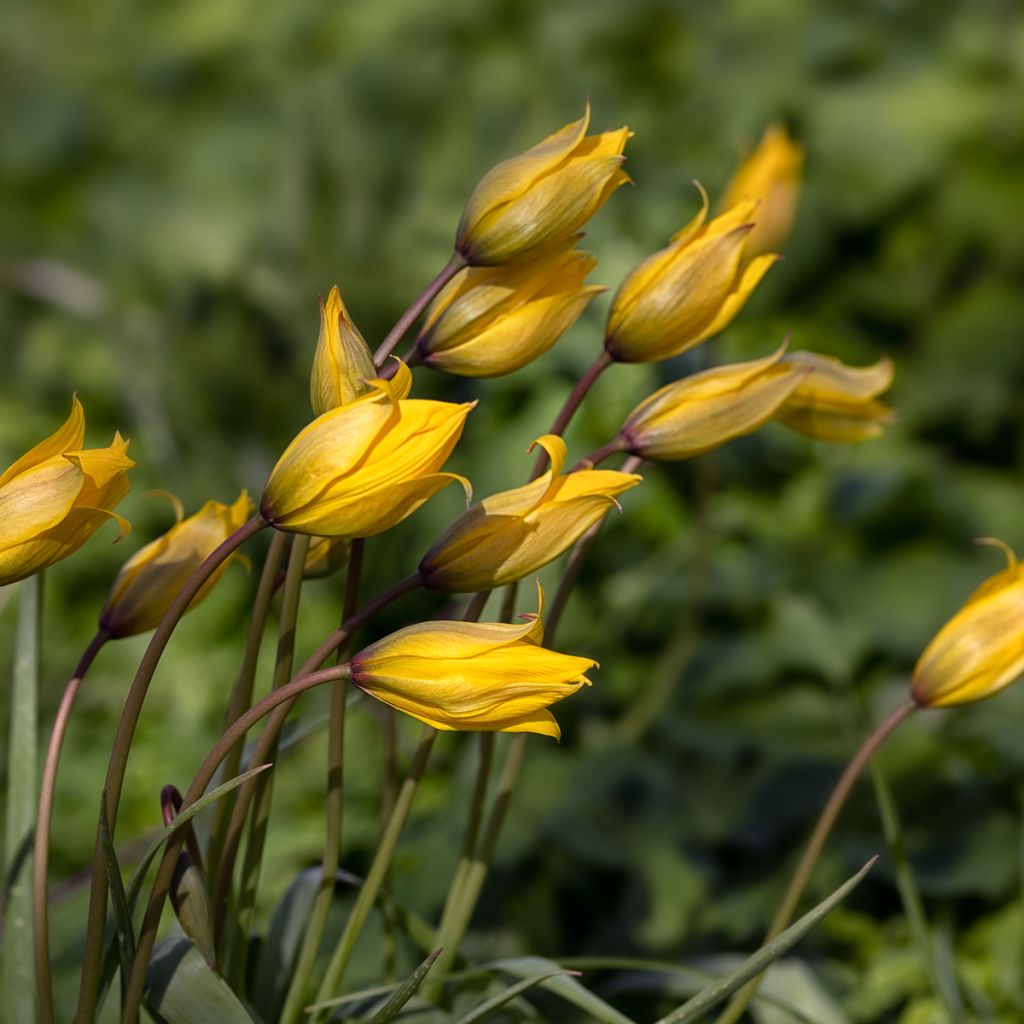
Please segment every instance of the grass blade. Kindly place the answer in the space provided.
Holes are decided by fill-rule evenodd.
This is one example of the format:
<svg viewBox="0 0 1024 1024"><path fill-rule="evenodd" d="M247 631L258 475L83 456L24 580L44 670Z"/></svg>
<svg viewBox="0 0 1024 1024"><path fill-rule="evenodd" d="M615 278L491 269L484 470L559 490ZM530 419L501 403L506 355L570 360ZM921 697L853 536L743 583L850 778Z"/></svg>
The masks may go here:
<svg viewBox="0 0 1024 1024"><path fill-rule="evenodd" d="M573 977L569 976L561 965L543 957L526 957L496 961L492 967L526 980L546 971L552 975L547 980L538 983L541 987L584 1011L591 1020L606 1024L635 1024L632 1020L587 989Z"/></svg>
<svg viewBox="0 0 1024 1024"><path fill-rule="evenodd" d="M133 923L118 860L111 836L106 808L106 794L102 793L100 805L99 826L100 841L106 863L109 889L111 896L111 903L116 933L116 939L122 973L122 977L127 978L134 956L135 948Z"/></svg>
<svg viewBox="0 0 1024 1024"><path fill-rule="evenodd" d="M856 887L877 861L877 855L830 896L746 960L735 970L726 975L713 985L706 988L673 1012L659 1020L656 1024L686 1024L698 1018L762 972L785 953L826 916Z"/></svg>
<svg viewBox="0 0 1024 1024"><path fill-rule="evenodd" d="M41 630L42 576L37 574L21 582L10 710L10 731L8 751L3 890L4 937L2 1018L11 1021L35 1020L35 990L33 956L32 901L33 840L36 810L37 711Z"/></svg>
<svg viewBox="0 0 1024 1024"><path fill-rule="evenodd" d="M253 1018L220 975L211 969L204 958L187 939L179 938L165 941L155 950L147 972L146 983L146 1003L165 1024L253 1024Z"/></svg>
<svg viewBox="0 0 1024 1024"><path fill-rule="evenodd" d="M443 949L438 948L427 957L401 985L382 1007L378 1010L370 1020L370 1024L389 1024L418 990Z"/></svg>
<svg viewBox="0 0 1024 1024"><path fill-rule="evenodd" d="M578 972L563 969L549 971L531 976L523 979L479 1006L460 1019L456 1024L474 1024L485 1019L489 1014L529 989L549 979L559 975L572 975Z"/></svg>

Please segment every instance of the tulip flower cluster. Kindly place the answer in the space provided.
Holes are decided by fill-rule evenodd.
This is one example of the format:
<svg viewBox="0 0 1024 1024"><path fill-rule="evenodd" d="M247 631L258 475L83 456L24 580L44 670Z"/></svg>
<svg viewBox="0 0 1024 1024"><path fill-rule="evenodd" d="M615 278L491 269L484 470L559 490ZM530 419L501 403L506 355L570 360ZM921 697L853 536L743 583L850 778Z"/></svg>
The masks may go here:
<svg viewBox="0 0 1024 1024"><path fill-rule="evenodd" d="M304 1020L338 866L347 685L428 727L399 799L390 804L380 847L320 985L318 1004L335 997L367 913L379 892L435 730L517 734L480 851L467 839L474 870L457 874L435 944L455 955L518 772L524 734L561 738L551 707L590 684L596 660L549 645L582 558L610 510L629 506L641 462L666 463L700 456L773 423L815 440L846 444L877 438L894 417L882 398L894 380L891 360L853 368L828 355L779 347L751 361L717 364L666 383L639 403L604 447L570 461L565 429L595 379L615 364L664 362L720 335L742 312L783 248L796 212L803 152L780 128L772 128L735 177L715 215L705 190L693 219L620 281L593 347L593 365L570 393L552 427L533 442L541 457L531 478L514 472L506 487L459 514L404 579L355 611L366 538L386 534L451 482L472 493L469 480L445 468L478 404L413 398L413 370L484 379L515 372L549 352L606 288L584 282L599 267L595 256L577 249L585 224L629 178L623 169L626 127L591 134L589 105L582 117L489 171L472 192L458 226L451 260L373 353L334 286L323 300L308 393L314 418L298 431L268 475L255 516L246 490L229 505L210 499L189 517L173 498L177 522L130 557L113 582L94 641L68 686L50 739L37 828L36 965L42 1016L54 1020L46 932L46 853L61 744L81 678L104 641L156 631L126 698L105 783L77 1019L92 1024L101 998L109 850L132 739L153 674L179 618L206 598L245 542L266 527L270 541L257 588L245 654L233 692L224 695L226 732L199 770L185 798L164 806L168 821L200 797L221 765L238 774L246 730L269 715L248 767L270 764L291 705L306 688L332 686L323 880L281 1006L259 1008L263 1019ZM25 579L71 555L109 518L129 527L114 510L128 490L128 446L118 433L107 448L84 449L85 417L76 397L67 423L0 474L0 585ZM232 794L202 856L189 824L168 840L140 933L121 949L126 1021L138 1011L163 900L169 894L185 930L202 947L204 959L248 1000L245 941L229 934L246 916L226 924L227 908L252 908L255 892L236 889L234 858L247 822L253 822L245 862L258 863L270 797L247 778ZM1012 555L1009 567L980 588L926 649L912 674L915 705L940 708L990 696L1024 673L1024 571ZM328 576L346 567L345 621L295 673L292 658L302 579ZM415 621L370 642L335 669L321 667L361 626L416 587L437 603L437 595L471 594L462 619ZM570 552L572 560L553 603L545 641L544 597L524 624L515 619L516 585ZM279 585L282 593L274 689L264 701L250 707L262 634ZM468 816L475 830L484 818L489 753ZM479 621L495 588L506 588L504 621ZM174 862L187 833L187 900ZM404 360L386 357L423 316ZM619 467L598 465L618 454Z"/></svg>

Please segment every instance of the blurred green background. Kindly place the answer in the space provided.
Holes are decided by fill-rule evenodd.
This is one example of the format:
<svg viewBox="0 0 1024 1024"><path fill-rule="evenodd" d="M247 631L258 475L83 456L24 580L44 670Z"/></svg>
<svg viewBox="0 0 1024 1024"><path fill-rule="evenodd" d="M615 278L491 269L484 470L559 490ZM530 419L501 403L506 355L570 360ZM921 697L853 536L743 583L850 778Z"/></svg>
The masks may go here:
<svg viewBox="0 0 1024 1024"><path fill-rule="evenodd" d="M105 444L115 427L132 438L133 490L121 507L136 531L115 548L110 527L46 576L44 729L121 561L170 522L168 508L145 491L168 488L194 509L206 498L258 492L279 451L308 419L307 380L318 327L317 296L336 284L372 345L446 260L463 201L490 165L577 117L589 96L597 129L630 124L629 171L634 179L590 224L586 245L600 260L592 280L612 287L696 211L695 178L715 196L768 121L781 118L807 147L806 184L787 256L713 350L716 361L765 354L783 339L861 364L892 354L899 421L882 439L851 449L814 444L775 426L694 463L655 468L610 519L567 614L559 646L601 660L594 686L562 706L563 743L530 742L527 770L466 953L620 953L721 967L720 956L755 948L814 815L866 726L903 699L908 671L927 640L1003 557L970 541L992 535L1024 548L1024 185L1024 16L1011 0L832 3L792 0L705 3L380 0L374 4L199 2L152 5L16 1L0 8L0 79L6 100L0 155L0 464L6 464L62 422L74 390L86 406L89 445ZM1024 687L977 706L915 716L886 747L880 760L895 793L924 901L973 1020L1024 1020L1024 915L1021 880ZM866 779L842 819L812 888L821 897L877 850L884 856L866 884L802 946L774 987L819 1021L942 1021L901 910L870 784ZM206 605L180 628L150 695L131 762L119 837L124 841L157 825L161 784L185 785L215 735L241 650L253 579L233 568ZM472 383L416 372L417 394L481 400L452 463L483 495L520 482L531 463L524 453L598 349L608 298L603 296L550 354L508 379ZM59 793L53 873L65 898L55 916L62 1000L74 998L83 896L73 877L90 858L98 793L113 727L145 638L110 645L89 675L70 734ZM394 889L408 905L435 918L455 860L475 754L471 736L443 736L398 857ZM266 915L297 870L320 858L324 736L317 733L280 767L259 911ZM344 866L364 870L377 832L381 737L372 707L353 715ZM615 367L601 380L568 436L576 456L605 441L638 399L696 364L687 358L655 367ZM367 545L367 597L404 575L461 505L445 491L394 532ZM643 1020L674 1002L652 975L591 973L583 980ZM342 583L325 580L304 592L300 654L335 625ZM439 601L416 596L377 621L366 637L440 610ZM0 589L0 665L10 665L16 601ZM367 955L362 980L381 976Z"/></svg>

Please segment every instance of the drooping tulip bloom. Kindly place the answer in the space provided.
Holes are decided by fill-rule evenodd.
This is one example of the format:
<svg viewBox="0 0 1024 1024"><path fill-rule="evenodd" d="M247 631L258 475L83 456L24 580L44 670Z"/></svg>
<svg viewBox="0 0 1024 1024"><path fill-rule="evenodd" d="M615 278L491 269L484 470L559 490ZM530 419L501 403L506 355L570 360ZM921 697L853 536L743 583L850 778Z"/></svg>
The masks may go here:
<svg viewBox="0 0 1024 1024"><path fill-rule="evenodd" d="M337 407L351 402L372 390L370 381L378 377L368 345L349 317L336 286L331 289L326 303L321 302L321 325L310 382L310 399L314 414L318 416Z"/></svg>
<svg viewBox="0 0 1024 1024"><path fill-rule="evenodd" d="M404 628L359 652L351 661L351 680L371 696L439 730L531 732L558 738L561 730L547 708L590 682L584 673L598 664L591 659L562 654L543 648L542 593L540 607L534 620L524 625L446 621L426 622Z"/></svg>
<svg viewBox="0 0 1024 1024"><path fill-rule="evenodd" d="M455 479L469 489L463 477L439 471L461 436L465 419L475 403L458 404L408 399L412 376L403 363L392 381L374 381L374 392L319 416L296 436L274 467L261 500L261 515L269 524L282 531L329 537L364 538L384 531L410 515L443 486Z"/></svg>
<svg viewBox="0 0 1024 1024"><path fill-rule="evenodd" d="M111 637L118 638L146 632L157 627L185 584L206 558L225 540L245 523L249 516L252 502L244 489L234 503L229 505L213 500L208 501L194 514L186 519L180 502L172 496L177 522L166 533L141 549L127 561L118 574L100 617L100 625ZM191 611L207 595L231 562L230 557L217 567L189 605Z"/></svg>
<svg viewBox="0 0 1024 1024"><path fill-rule="evenodd" d="M498 164L482 179L470 197L457 230L456 249L470 266L498 265L533 256L538 250L568 242L619 186L630 180L622 169L624 147L630 135L627 128L586 136L590 118L589 103L582 118L569 124L525 152Z"/></svg>
<svg viewBox="0 0 1024 1024"><path fill-rule="evenodd" d="M113 510L130 488L126 473L136 464L126 455L128 444L117 432L108 448L83 449L85 426L84 408L75 396L68 419L61 428L12 464L0 477L0 586L12 583L41 570L74 553L106 520L115 519L125 534L131 526Z"/></svg>
<svg viewBox="0 0 1024 1024"><path fill-rule="evenodd" d="M878 436L893 419L892 410L876 398L890 387L893 377L893 364L887 357L869 367L851 367L834 358L811 352L790 353L783 362L805 371L797 386L776 414L776 420L812 438L842 443L863 441Z"/></svg>
<svg viewBox="0 0 1024 1024"><path fill-rule="evenodd" d="M780 250L789 235L795 215L800 186L804 156L803 150L788 134L783 126L775 124L767 128L757 148L744 160L727 188L721 209L726 210L744 201L754 201L758 204L755 213L756 225L747 240L746 251L751 254Z"/></svg>
<svg viewBox="0 0 1024 1024"><path fill-rule="evenodd" d="M750 259L745 245L755 223L755 203L741 202L707 223L708 200L702 189L702 208L692 222L674 236L669 246L647 258L625 279L614 298L607 325L605 347L613 360L630 363L660 361L677 355L722 331L737 315L778 256L767 254Z"/></svg>
<svg viewBox="0 0 1024 1024"><path fill-rule="evenodd" d="M470 592L487 590L519 580L552 561L569 548L616 503L615 497L642 481L640 476L615 471L588 469L562 475L566 454L565 442L558 435L546 435L535 441L546 450L552 462L548 471L530 484L491 496L468 510L447 530L422 560L419 571L427 588L449 592Z"/></svg>
<svg viewBox="0 0 1024 1024"><path fill-rule="evenodd" d="M659 390L635 408L622 427L623 447L634 455L658 461L673 461L693 457L758 429L773 416L799 383L802 370L783 362L784 344L774 354L757 360L721 366L692 375Z"/></svg>
<svg viewBox="0 0 1024 1024"><path fill-rule="evenodd" d="M1000 542L994 542L1004 549L1008 558L1008 567L982 584L930 642L915 666L911 686L913 698L920 706L928 708L948 707L984 699L995 694L1015 681L1024 671L1024 570L1011 550Z"/></svg>
<svg viewBox="0 0 1024 1024"><path fill-rule="evenodd" d="M604 290L601 286L585 286L582 281L597 263L589 254L565 248L531 262L498 267L464 268L440 293L428 312L416 346L419 360L437 370L468 377L494 377L515 371L545 353L578 318L592 298Z"/></svg>

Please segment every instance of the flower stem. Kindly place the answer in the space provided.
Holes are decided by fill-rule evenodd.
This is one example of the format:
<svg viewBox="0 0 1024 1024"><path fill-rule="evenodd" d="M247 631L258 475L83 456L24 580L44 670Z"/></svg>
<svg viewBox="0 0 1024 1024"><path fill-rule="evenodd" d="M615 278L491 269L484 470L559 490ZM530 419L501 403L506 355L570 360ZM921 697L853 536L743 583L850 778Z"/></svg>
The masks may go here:
<svg viewBox="0 0 1024 1024"><path fill-rule="evenodd" d="M298 676L245 711L224 733L207 755L184 796L180 809L185 810L200 798L234 745L242 741L249 729L280 706L291 703L306 691L348 675L348 665L342 665ZM147 970L163 908L169 889L178 855L185 841L186 831L184 827L168 838L154 881L137 940L135 955L125 993L122 1020L125 1024L135 1024L142 998Z"/></svg>
<svg viewBox="0 0 1024 1024"><path fill-rule="evenodd" d="M240 877L234 935L226 978L240 991L244 972L249 928L258 886L264 843L269 820L273 789L273 772L257 776L256 802L250 820L250 830ZM310 540L307 535L297 535L293 541L286 573L278 632L278 640L272 689L277 689L292 678L296 628L305 562ZM277 743L267 756L267 761L275 761L277 757ZM229 874L224 891L230 903L231 879Z"/></svg>
<svg viewBox="0 0 1024 1024"><path fill-rule="evenodd" d="M110 636L100 627L84 651L72 676L65 686L51 732L44 763L35 827L33 889L33 938L39 1024L54 1024L55 1014L50 963L48 883L49 844L52 826L54 795L62 747L80 684L96 656Z"/></svg>
<svg viewBox="0 0 1024 1024"><path fill-rule="evenodd" d="M456 252L436 277L430 282L422 293L408 308L391 329L374 354L374 363L380 369L407 331L441 290L466 264L462 255Z"/></svg>
<svg viewBox="0 0 1024 1024"><path fill-rule="evenodd" d="M227 729L251 703L261 643L273 596L276 591L278 571L290 535L274 530L265 559L253 604L242 662L225 714L223 728ZM216 802L213 812L214 817L206 852L206 863L210 880L217 878L230 817L229 813L234 804L233 796ZM239 745L228 754L222 772L223 777L229 779L238 775L243 746Z"/></svg>
<svg viewBox="0 0 1024 1024"><path fill-rule="evenodd" d="M347 678L332 683L328 730L327 765L327 785L325 801L325 838L319 886L279 1018L279 1024L292 1024L299 1019L306 991L324 933L333 896L342 838L344 783L344 744L348 682ZM342 621L346 622L355 614L362 569L364 541L359 539L352 542L350 554Z"/></svg>
<svg viewBox="0 0 1024 1024"><path fill-rule="evenodd" d="M935 944L908 856L898 813L892 793L884 774L876 761L871 761L870 770L885 836L894 865L898 891L910 929L918 945L936 994L943 1005L950 1024L960 1024L964 1019L964 1011L954 976L940 971L935 952Z"/></svg>
<svg viewBox="0 0 1024 1024"><path fill-rule="evenodd" d="M614 454L626 450L627 442L621 435L617 436L582 459L572 467L572 471L595 467Z"/></svg>
<svg viewBox="0 0 1024 1024"><path fill-rule="evenodd" d="M764 939L765 944L781 933L789 924L812 874L832 828L853 786L875 752L884 741L918 706L915 702L907 702L890 714L866 739L845 768L820 815ZM760 975L738 990L716 1024L735 1024L745 1011L757 990L761 980Z"/></svg>
<svg viewBox="0 0 1024 1024"><path fill-rule="evenodd" d="M370 910L376 899L389 867L400 835L408 816L416 789L424 770L437 733L431 726L424 726L419 743L405 779L399 791L390 817L384 830L368 874L361 887L317 994L317 1003L332 997L340 984Z"/></svg>
<svg viewBox="0 0 1024 1024"><path fill-rule="evenodd" d="M329 636L306 661L296 676L300 677L315 671L339 648L344 644L352 632L385 607L421 584L419 574L413 574L390 588L357 612ZM257 776L238 787L236 802L231 815L224 845L225 851L236 851L247 819L248 809L256 791ZM273 711L255 745L249 764L253 766L266 763L291 710L292 702L286 702ZM228 870L222 863L221 872Z"/></svg>
<svg viewBox="0 0 1024 1024"><path fill-rule="evenodd" d="M614 361L603 348L595 361L579 380L566 399L548 432L560 436L564 433L576 411L597 379ZM547 453L541 449L531 476L531 480L540 476L544 471L548 458Z"/></svg>
<svg viewBox="0 0 1024 1024"><path fill-rule="evenodd" d="M0 1017L9 1022L35 1020L32 948L33 887L32 882L32 831L35 819L36 773L43 578L40 572L21 581L10 700L9 739L6 758L7 765L2 910L5 927L0 995Z"/></svg>
<svg viewBox="0 0 1024 1024"><path fill-rule="evenodd" d="M218 546L199 567L179 593L152 637L129 690L115 736L103 790L107 820L113 837L124 779L132 742L144 701L161 656L177 624L204 583L223 562L248 539L269 525L257 514ZM102 968L108 887L105 857L98 828L94 854L82 973L76 1017L77 1024L92 1024L96 1016Z"/></svg>

